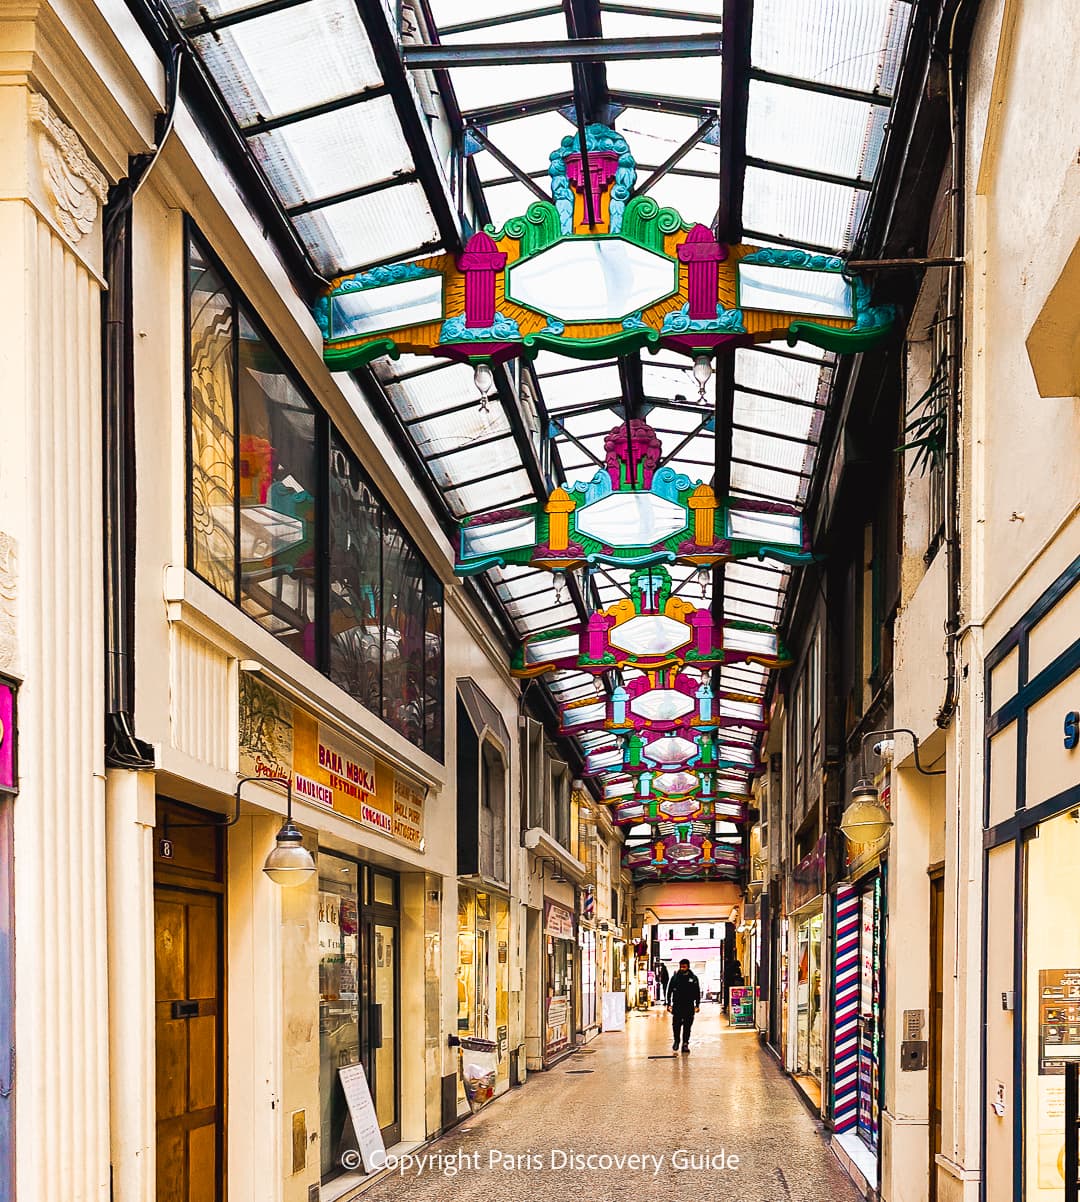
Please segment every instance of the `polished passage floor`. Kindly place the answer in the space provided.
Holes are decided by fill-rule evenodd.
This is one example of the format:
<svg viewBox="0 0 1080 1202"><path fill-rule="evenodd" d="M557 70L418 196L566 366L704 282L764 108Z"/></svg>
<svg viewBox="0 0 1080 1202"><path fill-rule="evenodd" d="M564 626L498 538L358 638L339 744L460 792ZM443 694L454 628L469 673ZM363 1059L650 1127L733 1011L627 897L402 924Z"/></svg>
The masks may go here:
<svg viewBox="0 0 1080 1202"><path fill-rule="evenodd" d="M365 1202L453 1202L480 1197L492 1202L540 1202L575 1199L693 1202L716 1199L738 1202L851 1202L859 1196L829 1149L824 1133L752 1032L730 1030L715 1006L705 1005L695 1023L691 1054L672 1056L669 1023L663 1011L627 1015L627 1032L602 1034L584 1051L545 1073L531 1074L526 1085L501 1098L416 1155L436 1156L434 1162L400 1166L364 1194Z"/></svg>

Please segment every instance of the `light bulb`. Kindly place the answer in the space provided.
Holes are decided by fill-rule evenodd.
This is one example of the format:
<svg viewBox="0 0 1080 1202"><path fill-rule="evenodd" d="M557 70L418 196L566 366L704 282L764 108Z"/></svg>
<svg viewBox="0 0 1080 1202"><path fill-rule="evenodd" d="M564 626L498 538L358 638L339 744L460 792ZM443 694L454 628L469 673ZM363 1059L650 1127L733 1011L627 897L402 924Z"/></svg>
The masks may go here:
<svg viewBox="0 0 1080 1202"><path fill-rule="evenodd" d="M554 571L553 578L554 595L556 604L560 604L566 599L566 574L562 571Z"/></svg>
<svg viewBox="0 0 1080 1202"><path fill-rule="evenodd" d="M280 886L289 887L301 884L310 878L316 871L315 859L303 845L302 833L290 819L286 820L275 838L275 846L264 863L263 870L270 879Z"/></svg>
<svg viewBox="0 0 1080 1202"><path fill-rule="evenodd" d="M705 405L706 401L705 389L714 373L713 365L708 355L697 355L694 360L692 374L699 387L699 402Z"/></svg>
<svg viewBox="0 0 1080 1202"><path fill-rule="evenodd" d="M712 580L711 568L703 565L697 569L695 576L700 589L701 596L704 600L708 594L708 590Z"/></svg>
<svg viewBox="0 0 1080 1202"><path fill-rule="evenodd" d="M474 373L474 384L484 401L494 389L494 377L490 367L485 361L475 364Z"/></svg>

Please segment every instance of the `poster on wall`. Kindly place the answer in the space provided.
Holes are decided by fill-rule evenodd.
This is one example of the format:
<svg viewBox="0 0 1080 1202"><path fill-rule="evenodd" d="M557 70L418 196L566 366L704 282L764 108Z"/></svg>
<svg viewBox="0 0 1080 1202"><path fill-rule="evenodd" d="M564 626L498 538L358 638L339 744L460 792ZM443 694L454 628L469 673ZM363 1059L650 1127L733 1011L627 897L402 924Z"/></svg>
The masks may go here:
<svg viewBox="0 0 1080 1202"><path fill-rule="evenodd" d="M354 1163L350 1166L348 1152L358 1152L365 1172L369 1173L385 1166L385 1147L367 1080L362 1064L358 1063L339 1068L338 1072L348 1109L356 1148L339 1151L339 1157L345 1167L356 1167Z"/></svg>
<svg viewBox="0 0 1080 1202"><path fill-rule="evenodd" d="M569 997L565 995L554 995L547 999L545 1034L545 1050L549 1055L570 1046L570 1010Z"/></svg>
<svg viewBox="0 0 1080 1202"><path fill-rule="evenodd" d="M752 1027L755 1023L754 1000L752 988L746 986L732 986L729 991L729 1024L733 1027Z"/></svg>
<svg viewBox="0 0 1080 1202"><path fill-rule="evenodd" d="M574 940L574 915L569 909L555 902L549 900L545 902L545 934L557 939Z"/></svg>
<svg viewBox="0 0 1080 1202"><path fill-rule="evenodd" d="M243 776L292 777L294 795L312 804L319 805L415 849L423 850L424 810L427 788L407 777L332 726L322 723L249 673L240 674L239 767Z"/></svg>

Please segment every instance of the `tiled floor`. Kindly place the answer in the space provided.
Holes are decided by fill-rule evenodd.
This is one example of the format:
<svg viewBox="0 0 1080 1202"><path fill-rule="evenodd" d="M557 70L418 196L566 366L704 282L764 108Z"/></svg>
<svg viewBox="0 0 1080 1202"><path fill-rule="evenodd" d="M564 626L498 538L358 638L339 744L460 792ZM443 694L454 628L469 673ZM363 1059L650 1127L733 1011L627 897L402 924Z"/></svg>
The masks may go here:
<svg viewBox="0 0 1080 1202"><path fill-rule="evenodd" d="M547 1073L531 1074L528 1082L417 1154L444 1157L441 1163L405 1166L384 1178L364 1195L365 1202L448 1202L482 1197L487 1202L567 1202L576 1198L613 1202L701 1202L714 1199L735 1202L853 1202L858 1196L828 1146L822 1131L753 1032L729 1030L715 1005L705 1005L697 1018L690 1055L671 1055L669 1022L662 1011L627 1016L627 1032L600 1035L587 1049ZM575 1164L569 1156L639 1157L618 1166L609 1159ZM703 1156L712 1157L711 1167L699 1167Z"/></svg>

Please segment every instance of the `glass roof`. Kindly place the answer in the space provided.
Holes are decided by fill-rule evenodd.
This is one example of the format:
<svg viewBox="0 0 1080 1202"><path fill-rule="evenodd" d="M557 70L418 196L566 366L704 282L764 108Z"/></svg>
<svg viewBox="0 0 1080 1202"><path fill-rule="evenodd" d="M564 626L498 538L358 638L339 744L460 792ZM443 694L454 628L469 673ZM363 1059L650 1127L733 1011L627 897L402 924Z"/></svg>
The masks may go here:
<svg viewBox="0 0 1080 1202"><path fill-rule="evenodd" d="M368 267L462 246L462 234L522 214L538 195L548 196L548 156L579 120L614 125L636 157L638 188L691 221L713 226L717 239L845 255L854 245L874 181L912 9L904 0L756 0L748 39L721 29L722 0L576 0L568 5L532 0L428 0L403 31L393 28L395 5L379 0L168 0L176 25L211 78L319 275L329 279ZM543 499L551 486L588 480L604 461L604 435L630 418L646 418L660 439L664 465L744 504L739 520L758 530L793 519L761 512L761 502L804 508L819 470L818 441L831 398L836 357L811 347L770 344L738 349L723 359L702 403L690 360L670 351L584 363L541 352L533 364L497 367L498 394L481 403L470 367L408 356L375 361L371 370L453 519ZM489 572L492 594L517 638L567 627L629 595L629 570L604 567L562 587L549 572L508 566ZM713 671L721 760L731 759L716 787L748 791L764 721L771 673L754 662L732 662ZM780 625L794 569L767 559L729 563L717 575L714 611L732 645L750 645L757 636L736 624ZM587 728L604 709L615 678L562 669L544 678L583 747L607 758L610 796L632 797L635 786L611 757L612 734ZM721 51L600 61L513 61L579 37L670 39L720 33ZM458 52L444 70L411 69L410 48L427 44ZM673 591L701 605L703 583L690 566L670 565ZM462 59L469 47L507 46L501 66L475 66ZM722 88L726 72L746 87ZM296 71L297 62L320 64L318 71ZM710 822L694 823L695 834L709 835Z"/></svg>

